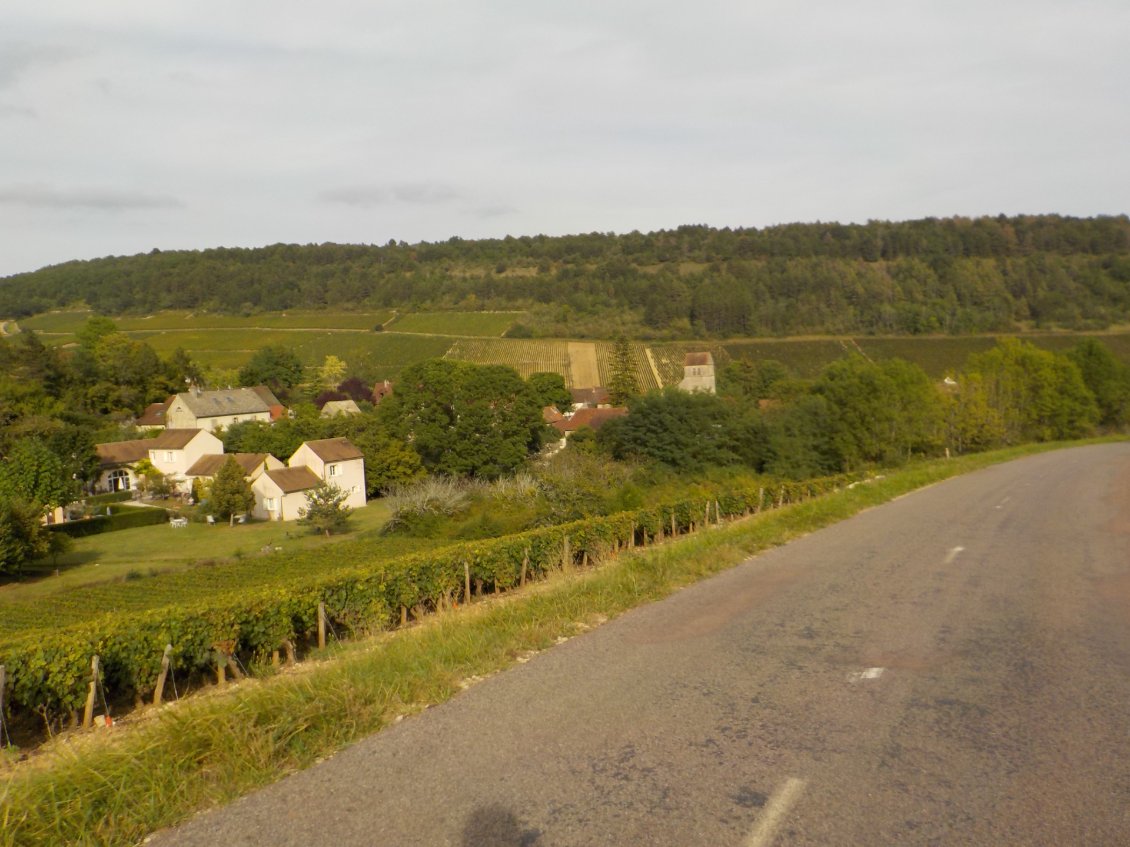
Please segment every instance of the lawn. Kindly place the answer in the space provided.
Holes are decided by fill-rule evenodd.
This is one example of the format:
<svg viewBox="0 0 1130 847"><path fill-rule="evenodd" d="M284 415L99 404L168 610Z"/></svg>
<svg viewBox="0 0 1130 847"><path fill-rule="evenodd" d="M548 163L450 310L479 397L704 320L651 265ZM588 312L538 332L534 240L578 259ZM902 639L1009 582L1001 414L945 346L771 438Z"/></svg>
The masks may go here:
<svg viewBox="0 0 1130 847"><path fill-rule="evenodd" d="M48 558L28 568L22 581L0 586L0 606L61 593L72 589L97 583L125 580L128 574L141 573L146 575L181 570L201 561L230 559L258 553L268 547L290 552L315 548L378 531L388 519L388 508L384 500L375 500L362 509L355 510L351 518L351 532L328 539L315 535L293 522L255 522L244 525L190 523L187 527L174 529L167 524L136 528L75 539L72 551L58 557L57 564Z"/></svg>

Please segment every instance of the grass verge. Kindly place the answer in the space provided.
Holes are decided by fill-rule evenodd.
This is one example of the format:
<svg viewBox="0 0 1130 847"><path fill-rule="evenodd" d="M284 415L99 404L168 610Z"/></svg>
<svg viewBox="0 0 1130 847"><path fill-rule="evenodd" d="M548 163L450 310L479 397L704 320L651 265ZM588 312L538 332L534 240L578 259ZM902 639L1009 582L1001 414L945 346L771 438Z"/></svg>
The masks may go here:
<svg viewBox="0 0 1130 847"><path fill-rule="evenodd" d="M1041 445L915 465L860 486L623 557L592 570L555 577L545 583L453 613L439 614L419 626L342 646L295 670L177 703L109 731L60 739L30 761L4 770L0 756L0 845L133 845L153 831L184 819L196 811L223 803L305 767L404 715L451 698L468 678L488 675L510 666L524 653L544 649L601 621L735 565L752 554L836 522L912 490L977 468L1064 445Z"/></svg>

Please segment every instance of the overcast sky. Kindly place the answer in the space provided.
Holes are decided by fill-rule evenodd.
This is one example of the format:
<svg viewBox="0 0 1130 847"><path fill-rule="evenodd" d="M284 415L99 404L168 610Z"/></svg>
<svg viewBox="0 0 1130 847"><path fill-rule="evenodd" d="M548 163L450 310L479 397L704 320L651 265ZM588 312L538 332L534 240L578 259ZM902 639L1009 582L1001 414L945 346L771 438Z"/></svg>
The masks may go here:
<svg viewBox="0 0 1130 847"><path fill-rule="evenodd" d="M545 233L651 230L691 223L728 226L1008 213L1121 214L1130 210L1130 4L1123 0L939 0L816 0L660 3L613 0L446 1L177 0L47 0L7 4L0 25L0 276L72 259L167 249L327 242L378 243Z"/></svg>

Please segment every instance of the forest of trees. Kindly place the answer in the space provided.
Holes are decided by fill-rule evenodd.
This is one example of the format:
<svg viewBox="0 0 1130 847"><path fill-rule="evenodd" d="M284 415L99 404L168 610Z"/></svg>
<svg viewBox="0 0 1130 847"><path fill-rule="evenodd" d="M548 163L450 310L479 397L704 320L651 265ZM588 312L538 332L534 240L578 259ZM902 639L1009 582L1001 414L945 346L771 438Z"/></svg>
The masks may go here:
<svg viewBox="0 0 1130 847"><path fill-rule="evenodd" d="M895 334L1003 332L1021 328L1097 329L1130 321L1130 217L1075 218L1047 215L933 219L851 225L812 223L753 229L718 229L696 225L652 233L541 236L386 245L277 245L256 249L222 248L76 261L0 279L0 315L17 318L81 302L107 315L171 309L200 309L236 313L304 308L521 308L533 311L532 323L517 331L539 335L616 335L608 326L625 326L641 338L803 334Z"/></svg>

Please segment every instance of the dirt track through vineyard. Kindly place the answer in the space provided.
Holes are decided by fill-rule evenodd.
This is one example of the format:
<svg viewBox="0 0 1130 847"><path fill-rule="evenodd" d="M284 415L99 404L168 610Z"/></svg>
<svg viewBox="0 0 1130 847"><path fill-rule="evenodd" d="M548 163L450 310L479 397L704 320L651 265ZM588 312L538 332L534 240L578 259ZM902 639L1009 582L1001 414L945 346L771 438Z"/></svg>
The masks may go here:
<svg viewBox="0 0 1130 847"><path fill-rule="evenodd" d="M601 385L595 343L569 342L567 347L572 383L572 387L583 388L593 387Z"/></svg>

